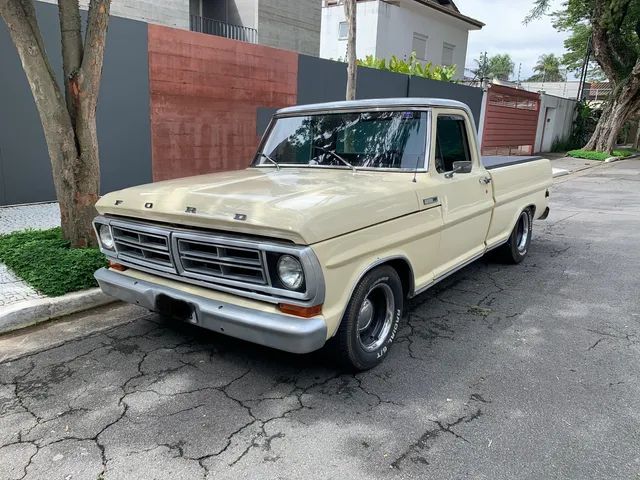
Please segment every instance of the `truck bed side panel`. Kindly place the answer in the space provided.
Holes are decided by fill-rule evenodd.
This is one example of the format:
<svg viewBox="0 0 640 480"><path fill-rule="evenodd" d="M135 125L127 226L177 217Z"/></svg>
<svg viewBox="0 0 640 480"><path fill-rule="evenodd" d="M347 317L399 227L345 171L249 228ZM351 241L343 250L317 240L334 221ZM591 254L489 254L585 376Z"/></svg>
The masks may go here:
<svg viewBox="0 0 640 480"><path fill-rule="evenodd" d="M529 161L492 169L488 171L492 178L495 207L488 233L486 243L489 248L507 240L519 214L525 208L529 206L535 206L535 218L541 217L547 206L548 200L546 193L552 182L551 163L545 159L538 159L533 161Z"/></svg>

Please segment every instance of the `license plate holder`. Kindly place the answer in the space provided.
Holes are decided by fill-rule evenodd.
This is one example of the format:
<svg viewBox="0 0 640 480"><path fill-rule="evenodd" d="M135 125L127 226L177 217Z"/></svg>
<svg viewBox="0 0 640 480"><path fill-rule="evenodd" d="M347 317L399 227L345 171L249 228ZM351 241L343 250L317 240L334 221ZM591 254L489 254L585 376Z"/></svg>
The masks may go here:
<svg viewBox="0 0 640 480"><path fill-rule="evenodd" d="M194 305L186 301L170 297L166 295L159 295L156 301L156 305L157 311L180 321L194 324L198 323L197 311Z"/></svg>

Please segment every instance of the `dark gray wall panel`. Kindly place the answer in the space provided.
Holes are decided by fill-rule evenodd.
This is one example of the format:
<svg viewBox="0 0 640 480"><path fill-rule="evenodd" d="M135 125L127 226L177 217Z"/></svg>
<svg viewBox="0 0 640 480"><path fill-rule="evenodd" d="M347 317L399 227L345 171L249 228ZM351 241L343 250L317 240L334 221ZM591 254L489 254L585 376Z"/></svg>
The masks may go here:
<svg viewBox="0 0 640 480"><path fill-rule="evenodd" d="M331 101L344 100L346 89L346 65L343 63L309 56L300 54L298 62L298 83L297 81L298 93L297 100L298 104L305 104Z"/></svg>
<svg viewBox="0 0 640 480"><path fill-rule="evenodd" d="M481 89L457 84L407 76L407 75L366 68L358 68L356 98L426 97L444 98L456 100L466 103L471 109L478 126L483 93ZM298 66L298 104L314 103L341 100L345 99L346 79L346 63L300 55Z"/></svg>
<svg viewBox="0 0 640 480"><path fill-rule="evenodd" d="M379 70L368 68L358 68L357 74L356 91L356 98L361 99L387 98L398 97L406 97L409 77L405 75Z"/></svg>
<svg viewBox="0 0 640 480"><path fill-rule="evenodd" d="M476 125L478 128L483 94L482 89L448 82L444 82L421 78L411 77L409 85L409 97L425 97L442 98L460 101L468 105L472 111Z"/></svg>
<svg viewBox="0 0 640 480"><path fill-rule="evenodd" d="M97 113L98 132L101 164L101 193L132 185L151 181L150 119L147 49L147 26L143 23L111 16L107 39L102 82ZM0 119L0 205L55 200L50 164L40 120L16 51L4 23L0 22ZM62 74L57 6L36 2L38 20L50 61L59 78Z"/></svg>

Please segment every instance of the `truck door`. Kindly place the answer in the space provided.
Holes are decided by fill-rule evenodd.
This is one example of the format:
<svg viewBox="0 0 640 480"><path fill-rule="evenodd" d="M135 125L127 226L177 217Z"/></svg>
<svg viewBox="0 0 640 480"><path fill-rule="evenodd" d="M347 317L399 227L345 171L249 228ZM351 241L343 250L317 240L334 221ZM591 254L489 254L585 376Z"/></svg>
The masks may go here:
<svg viewBox="0 0 640 480"><path fill-rule="evenodd" d="M471 119L463 110L434 110L429 173L434 183L438 199L442 206L443 226L439 251L439 260L440 266L434 273L436 279L482 255L485 249L485 240L489 226L494 203L490 175L481 164ZM471 170L454 172L454 162L471 162Z"/></svg>

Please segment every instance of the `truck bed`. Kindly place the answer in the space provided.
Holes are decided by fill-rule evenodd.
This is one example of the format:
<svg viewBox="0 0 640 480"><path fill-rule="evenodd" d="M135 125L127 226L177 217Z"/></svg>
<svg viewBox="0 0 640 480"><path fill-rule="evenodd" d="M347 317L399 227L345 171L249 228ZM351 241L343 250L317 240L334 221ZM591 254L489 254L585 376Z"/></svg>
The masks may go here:
<svg viewBox="0 0 640 480"><path fill-rule="evenodd" d="M520 164L542 159L544 157L538 156L483 156L481 157L484 167L488 170L508 166Z"/></svg>

